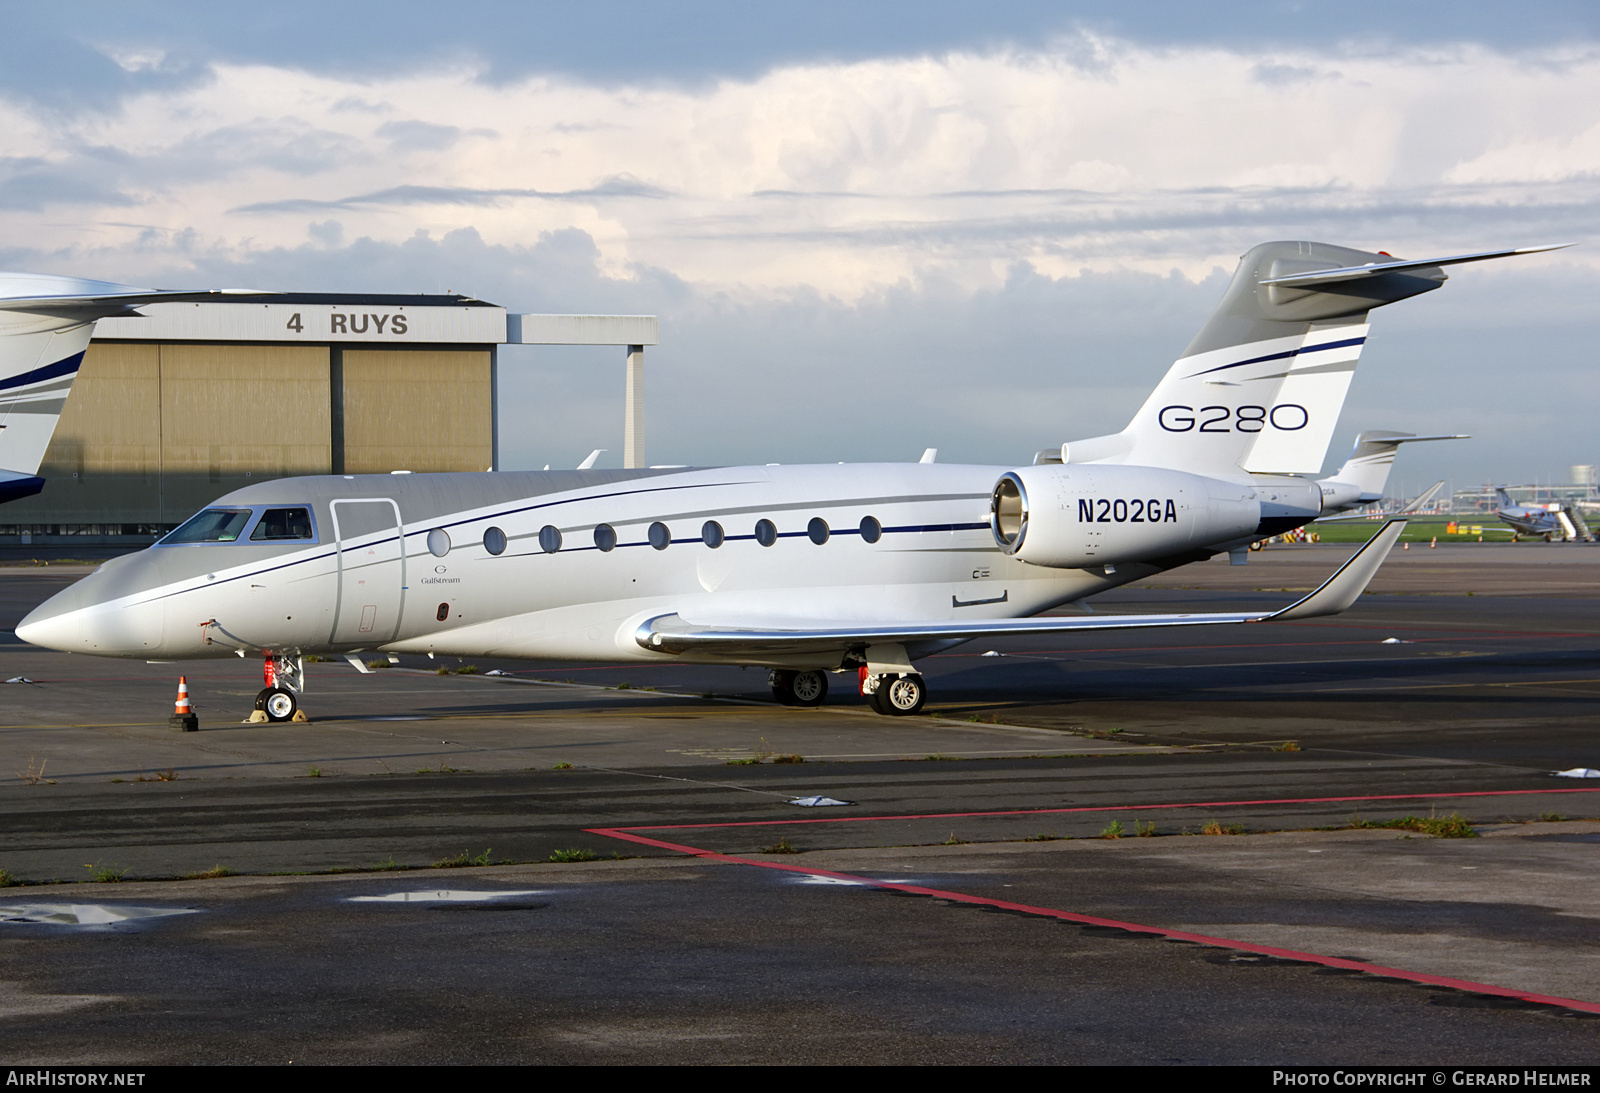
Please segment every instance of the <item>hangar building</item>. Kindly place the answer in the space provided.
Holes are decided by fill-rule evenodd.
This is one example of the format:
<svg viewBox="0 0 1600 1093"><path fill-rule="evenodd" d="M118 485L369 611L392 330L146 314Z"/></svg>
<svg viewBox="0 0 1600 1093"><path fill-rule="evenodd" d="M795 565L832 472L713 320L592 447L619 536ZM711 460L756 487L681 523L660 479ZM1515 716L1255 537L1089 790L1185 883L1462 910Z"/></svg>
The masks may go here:
<svg viewBox="0 0 1600 1093"><path fill-rule="evenodd" d="M510 315L505 308L460 295L269 294L238 302L146 304L142 315L101 319L43 461L44 491L0 508L0 542L148 543L221 494L261 480L295 475L490 470L498 465L497 350L501 344L612 344L628 346L627 442L630 466L640 462L639 380L644 346L657 343L655 316Z"/></svg>

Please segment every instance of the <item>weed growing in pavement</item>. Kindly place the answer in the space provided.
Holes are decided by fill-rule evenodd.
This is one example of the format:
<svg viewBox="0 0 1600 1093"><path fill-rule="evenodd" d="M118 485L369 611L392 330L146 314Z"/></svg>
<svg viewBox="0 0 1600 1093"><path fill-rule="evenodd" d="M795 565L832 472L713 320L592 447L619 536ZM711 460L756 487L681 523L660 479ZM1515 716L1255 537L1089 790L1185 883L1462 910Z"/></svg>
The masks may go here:
<svg viewBox="0 0 1600 1093"><path fill-rule="evenodd" d="M598 856L591 850L584 848L567 848L553 851L547 860L553 863L568 863L587 862L597 860Z"/></svg>
<svg viewBox="0 0 1600 1093"><path fill-rule="evenodd" d="M1140 837L1153 837L1155 834L1155 825L1153 821L1135 821L1135 834Z"/></svg>
<svg viewBox="0 0 1600 1093"><path fill-rule="evenodd" d="M1124 829L1120 820L1114 820L1100 832L1100 838L1111 839L1117 839L1123 837L1124 833Z"/></svg>
<svg viewBox="0 0 1600 1093"><path fill-rule="evenodd" d="M8 870L0 869L0 888L11 887L15 882L14 877Z"/></svg>
<svg viewBox="0 0 1600 1093"><path fill-rule="evenodd" d="M805 762L804 756L796 753L789 753L774 756L772 762L776 764L795 764Z"/></svg>
<svg viewBox="0 0 1600 1093"><path fill-rule="evenodd" d="M181 879L187 880L208 879L218 879L236 875L236 871L219 864L207 870L197 872L184 875Z"/></svg>
<svg viewBox="0 0 1600 1093"><path fill-rule="evenodd" d="M436 668L436 675L443 676L452 674L451 669L445 667Z"/></svg>
<svg viewBox="0 0 1600 1093"><path fill-rule="evenodd" d="M1039 833L1026 837L1024 841L1031 842L1056 841L1066 837L1060 836L1053 833Z"/></svg>
<svg viewBox="0 0 1600 1093"><path fill-rule="evenodd" d="M109 883L122 882L129 870L125 867L119 867L107 865L100 863L88 863L83 867L90 871L92 882Z"/></svg>
<svg viewBox="0 0 1600 1093"><path fill-rule="evenodd" d="M626 681L622 681L616 685L616 689L621 690L628 690L632 689L632 684Z"/></svg>
<svg viewBox="0 0 1600 1093"><path fill-rule="evenodd" d="M170 782L178 780L179 776L177 771L173 768L169 767L156 773L155 779L164 782Z"/></svg>
<svg viewBox="0 0 1600 1093"><path fill-rule="evenodd" d="M469 856L466 850L461 851L458 855L435 862L432 867L438 869L477 866L487 866L491 864L491 849L487 847L481 855Z"/></svg>
<svg viewBox="0 0 1600 1093"><path fill-rule="evenodd" d="M45 779L44 772L47 761L36 761L34 757L30 756L26 770L15 772L27 785L35 785L43 783L55 784L53 780Z"/></svg>
<svg viewBox="0 0 1600 1093"><path fill-rule="evenodd" d="M392 666L386 658L378 658L366 662L368 669L386 669Z"/></svg>
<svg viewBox="0 0 1600 1093"><path fill-rule="evenodd" d="M1204 835L1242 835L1246 832L1243 825L1235 824L1225 825L1213 820L1203 826L1200 833Z"/></svg>
<svg viewBox="0 0 1600 1093"><path fill-rule="evenodd" d="M312 766L307 767L307 777L312 778L320 778L323 773L321 767Z"/></svg>
<svg viewBox="0 0 1600 1093"><path fill-rule="evenodd" d="M949 836L942 845L966 845L969 841L956 836L952 831Z"/></svg>
<svg viewBox="0 0 1600 1093"><path fill-rule="evenodd" d="M782 837L778 842L764 848L761 852L769 854L795 854L801 852L791 844L787 837Z"/></svg>
<svg viewBox="0 0 1600 1093"><path fill-rule="evenodd" d="M1457 811L1448 816L1423 818L1410 815L1387 821L1356 821L1351 826L1356 828L1405 830L1424 834L1437 838L1462 838L1479 837L1479 833L1473 826L1470 820L1462 817Z"/></svg>
<svg viewBox="0 0 1600 1093"><path fill-rule="evenodd" d="M376 871L397 871L407 868L396 861L392 854L388 859L376 863L372 868Z"/></svg>
<svg viewBox="0 0 1600 1093"><path fill-rule="evenodd" d="M479 668L475 665L462 665L453 670L456 674L471 675L479 674Z"/></svg>
<svg viewBox="0 0 1600 1093"><path fill-rule="evenodd" d="M556 770L566 770L575 769L572 763L563 761L554 765L551 769Z"/></svg>
<svg viewBox="0 0 1600 1093"><path fill-rule="evenodd" d="M724 765L744 766L749 765L758 765L760 761L758 758L750 757L748 758L731 758L726 760Z"/></svg>
<svg viewBox="0 0 1600 1093"><path fill-rule="evenodd" d="M933 753L925 756L925 760L930 761L954 761L957 757L941 753Z"/></svg>
<svg viewBox="0 0 1600 1093"><path fill-rule="evenodd" d="M1542 822L1559 822L1565 820L1564 814L1550 812L1552 813L1543 813L1537 818Z"/></svg>
<svg viewBox="0 0 1600 1093"><path fill-rule="evenodd" d="M1298 742L1293 740L1286 740L1272 747L1271 751L1282 753L1289 753L1300 752L1301 748Z"/></svg>

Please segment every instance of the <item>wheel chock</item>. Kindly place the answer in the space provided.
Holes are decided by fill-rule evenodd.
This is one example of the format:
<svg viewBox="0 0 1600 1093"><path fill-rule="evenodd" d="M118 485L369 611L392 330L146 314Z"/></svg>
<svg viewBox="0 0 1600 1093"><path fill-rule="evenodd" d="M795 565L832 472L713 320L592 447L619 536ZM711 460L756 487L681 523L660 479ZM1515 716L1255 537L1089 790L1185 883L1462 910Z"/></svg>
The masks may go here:
<svg viewBox="0 0 1600 1093"><path fill-rule="evenodd" d="M309 718L304 714L303 710L297 709L290 719L291 722L296 722L305 723L309 722Z"/></svg>
<svg viewBox="0 0 1600 1093"><path fill-rule="evenodd" d="M190 705L186 677L180 676L174 711L169 718L169 727L175 731L189 732L198 731L198 720Z"/></svg>
<svg viewBox="0 0 1600 1093"><path fill-rule="evenodd" d="M261 709L256 709L241 723L245 724L266 723L269 719L265 710Z"/></svg>

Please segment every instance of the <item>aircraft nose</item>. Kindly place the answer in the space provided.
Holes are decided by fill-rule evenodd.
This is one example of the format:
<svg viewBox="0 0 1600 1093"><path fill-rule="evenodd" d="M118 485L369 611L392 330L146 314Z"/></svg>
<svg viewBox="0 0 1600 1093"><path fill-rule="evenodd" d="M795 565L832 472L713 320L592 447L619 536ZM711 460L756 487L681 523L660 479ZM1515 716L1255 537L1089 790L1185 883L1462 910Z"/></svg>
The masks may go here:
<svg viewBox="0 0 1600 1093"><path fill-rule="evenodd" d="M15 629L17 637L28 643L60 651L116 656L146 655L159 649L163 635L164 611L157 605L123 606L111 607L97 594L97 583L92 576L56 594L24 617Z"/></svg>

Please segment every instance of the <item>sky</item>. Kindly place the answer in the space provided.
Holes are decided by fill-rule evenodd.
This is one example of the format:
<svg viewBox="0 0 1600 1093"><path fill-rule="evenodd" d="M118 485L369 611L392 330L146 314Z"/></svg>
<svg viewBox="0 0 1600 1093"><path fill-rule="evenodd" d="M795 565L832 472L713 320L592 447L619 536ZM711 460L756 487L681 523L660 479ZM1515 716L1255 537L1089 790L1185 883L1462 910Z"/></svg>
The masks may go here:
<svg viewBox="0 0 1600 1093"><path fill-rule="evenodd" d="M1037 449L1120 429L1216 304L1240 253L1267 239L1312 239L1411 257L1575 241L1568 251L1455 269L1442 291L1379 310L1328 461L1335 467L1361 428L1474 435L1404 451L1392 486L1565 480L1569 464L1600 462L1596 337L1600 319L1600 5L1585 3L1011 3L636 3L316 4L269 5L79 3L14 12L0 50L0 267L162 286L365 292L463 292L523 312L656 313L663 341L646 353L646 455L652 464L909 460L936 446L941 461L1025 464ZM502 466L572 466L594 447L620 463L622 350L512 347L501 352Z"/></svg>

